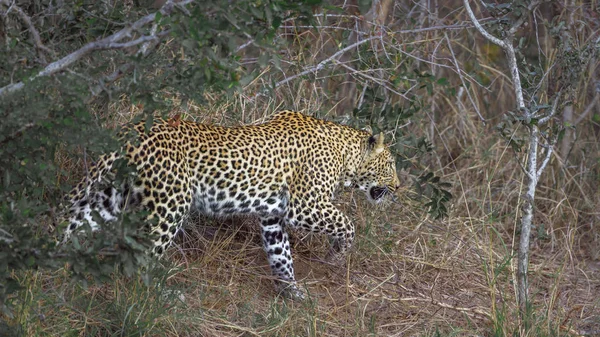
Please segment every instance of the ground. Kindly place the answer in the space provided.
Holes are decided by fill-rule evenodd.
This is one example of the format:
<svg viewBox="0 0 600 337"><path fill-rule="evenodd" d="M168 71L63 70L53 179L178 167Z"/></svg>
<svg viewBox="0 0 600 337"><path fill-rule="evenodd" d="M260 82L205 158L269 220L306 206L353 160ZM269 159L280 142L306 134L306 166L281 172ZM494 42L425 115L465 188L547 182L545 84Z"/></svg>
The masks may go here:
<svg viewBox="0 0 600 337"><path fill-rule="evenodd" d="M323 262L327 246L324 238L293 236L298 279L308 288L311 296L307 301L292 301L276 297L266 259L262 251L258 227L251 218L222 221L194 218L178 241L178 245L170 250L165 263L173 268L163 274L168 291L157 297L157 285L145 287L139 278L115 277L114 282L84 289L77 285L51 286L67 277L62 273L32 275L39 286L32 286L32 299L41 295L44 283L49 291L38 306L45 319L30 314L30 328L57 334L74 329L74 335L99 335L127 333L134 335L199 336L434 336L510 335L517 322L513 277L514 261L510 261L513 229L502 222L453 215L442 221L430 221L417 204L404 197L403 203L375 208L356 194L349 192L340 197L341 206L357 223L357 240L344 268ZM600 262L588 258L587 254L553 246L552 238L534 239L531 260L531 291L538 320L552 322L549 328L563 335L592 335L600 333Z"/></svg>

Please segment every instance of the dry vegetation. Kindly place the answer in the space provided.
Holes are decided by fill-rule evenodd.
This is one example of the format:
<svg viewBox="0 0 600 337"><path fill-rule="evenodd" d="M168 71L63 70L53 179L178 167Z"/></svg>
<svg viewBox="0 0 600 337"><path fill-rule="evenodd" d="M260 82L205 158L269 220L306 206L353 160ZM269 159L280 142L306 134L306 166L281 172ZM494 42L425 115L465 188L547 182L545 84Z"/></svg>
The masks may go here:
<svg viewBox="0 0 600 337"><path fill-rule="evenodd" d="M511 335L522 330L516 299L515 279L519 218L524 176L513 151L494 129L505 112L514 108L514 97L502 51L484 41L471 27L459 1L395 2L381 37L365 43L379 53L368 60L355 53L343 63L330 58L337 50L343 31L356 29L353 15L323 19L319 30L283 28L281 34L289 39L289 48L283 51L282 72L268 70L230 99L208 93L206 105L187 104L172 112L199 121L232 125L259 121L281 108L292 108L332 118L338 116L339 84L349 79L357 83L356 95L361 103L366 84L378 87L390 104L404 101L402 96L421 95L426 106L410 124L389 132L390 137L409 134L428 135L436 151L419 165L430 168L452 184L453 201L448 219L431 220L420 202L414 201L410 178L405 175L405 188L398 193L400 203L377 207L367 204L361 194L345 191L337 202L356 223L358 231L356 245L344 268L322 262L327 242L322 238L293 234L297 276L310 292L310 301L296 302L276 298L254 219L215 220L195 217L165 261L173 267L163 274L168 290L157 296L159 286L145 287L140 280L115 277L113 283L84 289L68 282L64 271L25 274L29 308L20 317L28 335L121 335L216 336L366 336ZM541 179L537 195L530 264L530 292L535 321L527 336L600 336L600 261L598 135L598 61L589 63L572 87L570 124L576 124L576 141L558 150ZM542 68L550 78L539 82L538 101L548 103L561 77L552 68L561 57L561 47L548 31L551 22L571 22L571 46L580 48L598 39L599 21L597 3L573 0L543 5L520 33L530 45L522 52L547 56ZM393 76L402 76L403 69L417 69L448 80L448 86L435 86L429 94L409 79L394 82ZM120 124L140 109L125 98L111 108ZM262 83L281 82L273 93L261 95ZM410 11L415 10L413 29L395 19L410 16ZM241 59L251 67L257 56L248 51ZM422 12L418 5L437 9ZM357 33L359 42L370 36ZM305 77L295 75L313 68ZM486 19L480 8L476 14Z"/></svg>

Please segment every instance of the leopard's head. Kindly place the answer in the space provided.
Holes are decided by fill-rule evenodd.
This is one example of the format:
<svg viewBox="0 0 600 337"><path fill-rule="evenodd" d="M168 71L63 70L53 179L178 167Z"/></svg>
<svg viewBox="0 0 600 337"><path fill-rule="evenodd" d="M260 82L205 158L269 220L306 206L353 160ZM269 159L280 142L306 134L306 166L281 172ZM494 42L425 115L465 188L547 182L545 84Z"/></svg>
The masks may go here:
<svg viewBox="0 0 600 337"><path fill-rule="evenodd" d="M400 184L396 171L395 159L388 146L384 144L384 135L381 133L377 135L371 135L367 141L367 150L361 164L356 173L354 184L356 188L364 191L369 201L375 203L379 203L384 200L387 195L393 198L393 193L397 190Z"/></svg>

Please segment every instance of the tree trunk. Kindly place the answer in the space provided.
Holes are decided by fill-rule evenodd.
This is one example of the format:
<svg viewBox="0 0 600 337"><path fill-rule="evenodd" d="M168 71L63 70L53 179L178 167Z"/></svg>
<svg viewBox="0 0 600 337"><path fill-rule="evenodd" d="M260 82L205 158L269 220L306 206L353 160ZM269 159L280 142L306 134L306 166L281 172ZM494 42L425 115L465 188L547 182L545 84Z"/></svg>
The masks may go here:
<svg viewBox="0 0 600 337"><path fill-rule="evenodd" d="M518 256L517 278L518 280L518 301L520 309L522 315L526 313L528 298L528 264L531 230L534 212L534 200L538 178L537 171L538 167L537 160L539 136L539 128L535 125L530 125L530 131L528 155L526 171L527 177L527 189L522 206L523 215L521 219L521 229Z"/></svg>
<svg viewBox="0 0 600 337"><path fill-rule="evenodd" d="M560 145L559 154L562 159L564 164L566 164L567 157L571 150L572 145L574 141L574 136L575 136L573 128L569 126L573 125L573 105L569 105L564 108L562 117L563 123L565 126L565 132L562 140Z"/></svg>

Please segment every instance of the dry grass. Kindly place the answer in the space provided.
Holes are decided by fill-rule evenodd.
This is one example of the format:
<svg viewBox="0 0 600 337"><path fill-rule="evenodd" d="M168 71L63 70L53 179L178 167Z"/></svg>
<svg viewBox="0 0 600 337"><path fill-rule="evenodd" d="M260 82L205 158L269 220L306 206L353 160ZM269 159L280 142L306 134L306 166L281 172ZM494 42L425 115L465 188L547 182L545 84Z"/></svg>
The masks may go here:
<svg viewBox="0 0 600 337"><path fill-rule="evenodd" d="M359 233L355 250L348 259L345 268L329 265L319 260L324 253L324 241L312 238L306 243L296 234L294 249L298 277L311 294L311 299L303 304L275 299L256 228L248 225L226 229L216 227L191 235L193 243L173 252L172 260L184 266L171 280L175 285L193 285L186 294L185 310L193 312L208 312L204 322L196 322L203 335L292 335L333 336L356 335L404 336L446 334L463 335L488 334L495 329L499 335L509 335L518 328L513 282L515 265L511 261L513 237L499 234L500 223L490 220L452 216L442 223L435 223L395 206L381 212L359 202L356 206L344 205L356 221ZM535 331L532 335L572 334L576 331L593 331L598 325L599 268L589 269L589 260L573 259L567 247L553 250L549 241L537 240L533 249L531 269L532 297L540 330ZM177 317L177 322L173 322L175 335L185 326L190 327L188 320ZM202 285L203 293L198 293L198 284Z"/></svg>
<svg viewBox="0 0 600 337"><path fill-rule="evenodd" d="M302 303L276 298L256 224L251 218L223 222L199 218L192 221L169 254L166 262L175 266L163 275L168 288L165 299L158 295L160 286L145 287L140 280L115 277L113 284L85 289L64 282L69 277L62 272L29 274L33 312L43 313L44 320L28 316L29 335L49 333L53 335L116 335L147 330L143 335L196 336L364 336L512 335L519 327L513 282L515 272L511 230L502 230L505 225L493 219L460 216L456 210L446 221L434 222L422 216L415 203L405 199L404 206L393 205L384 209L374 209L357 197L345 194L341 207L355 219L358 229L356 245L345 266L330 265L320 260L326 250L326 241L319 237L303 238L301 233L294 233L293 240L297 277L310 294L310 299ZM599 320L600 264L574 248L573 236L556 234L556 247L550 239L537 238L532 249L530 283L537 328L530 336L596 334Z"/></svg>

